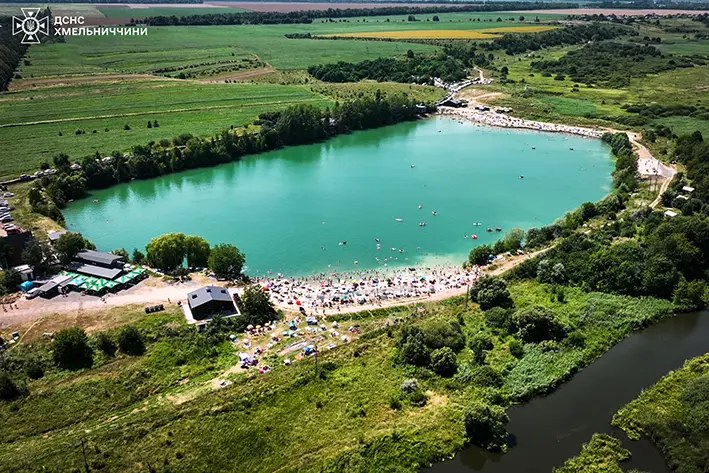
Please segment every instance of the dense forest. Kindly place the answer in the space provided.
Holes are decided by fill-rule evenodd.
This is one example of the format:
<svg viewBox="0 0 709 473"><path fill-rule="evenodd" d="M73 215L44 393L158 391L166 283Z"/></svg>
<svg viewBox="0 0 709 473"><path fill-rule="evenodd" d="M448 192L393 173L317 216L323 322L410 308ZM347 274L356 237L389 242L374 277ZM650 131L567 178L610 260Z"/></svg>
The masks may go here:
<svg viewBox="0 0 709 473"><path fill-rule="evenodd" d="M416 55L410 50L406 58L401 59L387 58L380 58L373 60L367 60L357 63L348 63L343 61L333 64L325 64L308 67L308 73L314 77L325 82L356 82L366 79L380 81L393 81L403 83L433 84L433 77L439 77L446 81L457 81L465 78L467 74L463 63L445 54L431 55L420 54Z"/></svg>
<svg viewBox="0 0 709 473"><path fill-rule="evenodd" d="M15 70L19 65L22 58L29 46L21 44L22 36L12 36L11 17L0 17L0 91L6 91L15 74Z"/></svg>
<svg viewBox="0 0 709 473"><path fill-rule="evenodd" d="M53 157L53 163L58 171L57 175L40 179L30 192L29 201L34 211L48 216L58 221L62 221L61 209L68 200L84 197L87 190L102 188L134 179L145 179L193 168L210 166L240 160L243 156L276 149L286 146L317 142L339 134L389 125L418 118L422 111L412 100L402 96L383 97L378 91L375 98L366 98L334 106L323 110L309 105L292 106L282 111L262 114L254 124L259 127L259 131L253 132L237 129L224 130L218 137L200 138L187 134L175 138L133 147L130 154L112 153L110 160L104 161L101 153L80 159L81 171L72 171L70 158L64 154Z"/></svg>
<svg viewBox="0 0 709 473"><path fill-rule="evenodd" d="M633 44L609 42L605 43L590 43L577 50L571 51L558 60L535 61L531 65L533 71L541 72L546 76L556 75L556 80L563 80L567 74L572 81L588 84L596 84L614 88L628 87L632 77L643 77L649 74L654 74L678 68L693 67L694 62L701 64L705 63L704 59L668 55L662 54L656 47Z"/></svg>
<svg viewBox="0 0 709 473"><path fill-rule="evenodd" d="M308 10L289 12L249 12L194 15L181 17L173 16L165 16L147 17L142 22L154 26L186 26L261 24L309 24L315 19L380 16L393 15L409 15L437 13L478 12L504 11L510 9L510 4L506 2L467 4L460 6L415 7L409 6L392 6L377 8L330 9L324 10ZM578 4L554 3L516 2L513 7L517 10L528 10L550 8L576 8Z"/></svg>
<svg viewBox="0 0 709 473"><path fill-rule="evenodd" d="M663 195L663 203L677 204L682 215L670 219L661 212L646 207L619 218L634 188L628 184L635 181L636 163L626 134L607 135L606 139L617 157L616 170L613 177L616 191L598 203L586 203L553 225L527 231L526 244L531 248L545 246L559 238L557 244L542 256L523 263L512 271L510 278L535 278L544 283L579 286L588 290L632 296L648 296L671 299L679 309L692 310L704 307L709 263L709 146L700 133L677 138L675 146L675 158L687 167L687 175L677 174L668 190ZM601 228L589 233L580 233L575 231L587 222L600 217L605 223ZM696 189L689 194L681 189L690 183ZM472 252L470 260L480 259L479 252Z"/></svg>

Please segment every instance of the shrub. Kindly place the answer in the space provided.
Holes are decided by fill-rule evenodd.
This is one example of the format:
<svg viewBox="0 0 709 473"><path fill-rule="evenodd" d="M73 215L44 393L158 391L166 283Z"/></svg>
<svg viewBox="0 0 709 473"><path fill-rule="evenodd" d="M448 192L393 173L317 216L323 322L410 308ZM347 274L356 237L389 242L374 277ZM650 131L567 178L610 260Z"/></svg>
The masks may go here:
<svg viewBox="0 0 709 473"><path fill-rule="evenodd" d="M419 389L410 395L409 400L412 406L417 407L421 407L425 406L428 400L428 395Z"/></svg>
<svg viewBox="0 0 709 473"><path fill-rule="evenodd" d="M130 130L131 128L129 124L125 124L123 128L126 131Z"/></svg>
<svg viewBox="0 0 709 473"><path fill-rule="evenodd" d="M488 365L478 366L470 364L464 366L460 371L459 378L462 382L477 385L475 386L498 388L502 386L504 382L504 378L501 373Z"/></svg>
<svg viewBox="0 0 709 473"><path fill-rule="evenodd" d="M41 379L44 375L44 369L41 363L37 358L31 358L25 362L24 371L27 376L32 379Z"/></svg>
<svg viewBox="0 0 709 473"><path fill-rule="evenodd" d="M108 334L103 332L99 332L95 338L96 343L96 347L108 357L114 357L116 349L116 345L112 338Z"/></svg>
<svg viewBox="0 0 709 473"><path fill-rule="evenodd" d="M514 316L514 321L518 328L522 340L533 343L545 340L557 340L563 338L566 332L565 326L557 320L553 312L545 307L536 305L522 309L516 312Z"/></svg>
<svg viewBox="0 0 709 473"><path fill-rule="evenodd" d="M139 331L134 326L130 326L123 329L119 335L118 341L118 345L121 351L129 355L142 355L145 351L145 345Z"/></svg>
<svg viewBox="0 0 709 473"><path fill-rule="evenodd" d="M511 332L514 331L512 321L512 313L510 310L499 307L493 307L485 312L485 318L487 326L494 329L503 330Z"/></svg>
<svg viewBox="0 0 709 473"><path fill-rule="evenodd" d="M511 340L508 346L509 348L510 353L516 358L522 358L524 355L524 351L523 344L518 340L514 339L512 340Z"/></svg>
<svg viewBox="0 0 709 473"><path fill-rule="evenodd" d="M401 358L404 363L416 366L428 366L430 359L430 351L425 344L422 332L418 327L412 326L404 326L399 342Z"/></svg>
<svg viewBox="0 0 709 473"><path fill-rule="evenodd" d="M397 395L394 395L389 398L389 405L391 409L395 410L399 410L402 406L402 402L401 397Z"/></svg>
<svg viewBox="0 0 709 473"><path fill-rule="evenodd" d="M418 380L414 378L411 378L406 380L402 383L401 388L402 392L408 395L420 389L419 385Z"/></svg>
<svg viewBox="0 0 709 473"><path fill-rule="evenodd" d="M475 335L470 341L469 345L473 353L475 362L480 364L484 362L485 358L485 350L491 350L494 346L490 335L484 332L482 332Z"/></svg>
<svg viewBox="0 0 709 473"><path fill-rule="evenodd" d="M506 445L507 434L506 425L509 420L504 408L497 406L484 404L480 402L473 402L464 411L463 418L467 436L471 443L490 450L502 450Z"/></svg>
<svg viewBox="0 0 709 473"><path fill-rule="evenodd" d="M424 342L427 347L431 349L439 349L444 347L448 347L457 352L461 350L465 347L465 338L463 334L459 323L455 322L450 323L437 320L432 320L422 326L421 330L423 335Z"/></svg>
<svg viewBox="0 0 709 473"><path fill-rule="evenodd" d="M58 332L52 343L53 357L56 363L61 367L67 369L79 369L89 367L93 364L93 351L88 342L88 338L84 330L75 327L73 328L65 329Z"/></svg>
<svg viewBox="0 0 709 473"><path fill-rule="evenodd" d="M432 352L430 357L431 359L431 369L439 375L445 377L449 377L454 375L458 368L456 355L452 349L448 347L443 347Z"/></svg>
<svg viewBox="0 0 709 473"><path fill-rule="evenodd" d="M4 372L0 372L0 399L7 401L10 401L16 399L21 396L27 394L27 389L23 387L18 385L8 374Z"/></svg>
<svg viewBox="0 0 709 473"><path fill-rule="evenodd" d="M577 330L568 334L567 339L566 337L565 343L569 346L577 348L582 348L585 346L586 338L584 334Z"/></svg>
<svg viewBox="0 0 709 473"><path fill-rule="evenodd" d="M478 303L484 311L496 306L503 307L511 307L513 303L505 281L503 279L492 276L486 275L481 277L471 289L471 296L473 300Z"/></svg>

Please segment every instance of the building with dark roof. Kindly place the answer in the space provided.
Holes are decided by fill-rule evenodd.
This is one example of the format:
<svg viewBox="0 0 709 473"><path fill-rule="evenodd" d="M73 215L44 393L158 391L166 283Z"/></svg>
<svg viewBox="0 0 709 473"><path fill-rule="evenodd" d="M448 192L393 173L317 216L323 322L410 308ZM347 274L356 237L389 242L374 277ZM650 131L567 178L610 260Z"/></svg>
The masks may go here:
<svg viewBox="0 0 709 473"><path fill-rule="evenodd" d="M230 316L240 313L234 303L232 297L226 288L215 286L206 286L189 293L188 294L188 304L192 317L196 321L205 320L211 318L215 315Z"/></svg>
<svg viewBox="0 0 709 473"><path fill-rule="evenodd" d="M76 259L79 263L109 268L117 268L122 269L124 265L122 257L117 255L89 250L85 250L77 254Z"/></svg>
<svg viewBox="0 0 709 473"><path fill-rule="evenodd" d="M84 264L78 266L72 269L77 273L89 276L111 280L115 279L123 273L123 270L118 268L106 268L98 266Z"/></svg>

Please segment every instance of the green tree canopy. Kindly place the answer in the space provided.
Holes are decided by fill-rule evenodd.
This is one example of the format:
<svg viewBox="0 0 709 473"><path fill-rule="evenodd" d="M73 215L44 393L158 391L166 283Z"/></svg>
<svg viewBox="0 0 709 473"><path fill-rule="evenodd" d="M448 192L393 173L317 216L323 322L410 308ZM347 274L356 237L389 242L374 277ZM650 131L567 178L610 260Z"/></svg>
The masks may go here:
<svg viewBox="0 0 709 473"><path fill-rule="evenodd" d="M207 267L210 253L210 244L204 239L197 236L187 236L185 239L185 246L187 262L188 267L195 268Z"/></svg>
<svg viewBox="0 0 709 473"><path fill-rule="evenodd" d="M213 271L218 278L237 279L241 276L241 272L245 261L245 255L239 249L232 245L226 244L217 244L210 252L208 260L208 268Z"/></svg>
<svg viewBox="0 0 709 473"><path fill-rule="evenodd" d="M441 376L445 377L449 377L454 375L458 368L456 354L450 347L444 347L433 351L432 351L430 356L431 362L430 366L432 370Z"/></svg>
<svg viewBox="0 0 709 473"><path fill-rule="evenodd" d="M246 288L240 302L240 308L247 322L254 325L263 325L267 323L278 319L278 314L275 309L268 293L264 292L260 286L253 285Z"/></svg>
<svg viewBox="0 0 709 473"><path fill-rule="evenodd" d="M54 248L61 264L66 265L70 263L75 258L79 252L89 249L95 249L95 246L92 244L79 233L67 232L61 236L54 244Z"/></svg>
<svg viewBox="0 0 709 473"><path fill-rule="evenodd" d="M503 407L494 405L488 405L478 401L475 401L465 408L463 415L463 419L467 435L471 443L490 450L500 450L506 445L507 437L506 425L510 421Z"/></svg>
<svg viewBox="0 0 709 473"><path fill-rule="evenodd" d="M518 310L514 315L514 321L518 328L522 340L533 343L545 340L558 340L563 338L566 333L566 327L560 322L556 318L553 312L546 307L535 305Z"/></svg>
<svg viewBox="0 0 709 473"><path fill-rule="evenodd" d="M470 291L473 301L477 302L484 311L496 306L505 307L511 307L513 303L505 281L502 279L494 276L484 275L474 284Z"/></svg>
<svg viewBox="0 0 709 473"><path fill-rule="evenodd" d="M152 239L146 247L146 255L148 263L151 266L166 271L171 271L183 265L186 253L185 240L185 235L182 233L170 233Z"/></svg>
<svg viewBox="0 0 709 473"><path fill-rule="evenodd" d="M53 357L56 363L61 367L67 369L78 369L90 367L93 362L93 351L88 342L88 338L84 330L76 327L60 330L56 335L52 343Z"/></svg>

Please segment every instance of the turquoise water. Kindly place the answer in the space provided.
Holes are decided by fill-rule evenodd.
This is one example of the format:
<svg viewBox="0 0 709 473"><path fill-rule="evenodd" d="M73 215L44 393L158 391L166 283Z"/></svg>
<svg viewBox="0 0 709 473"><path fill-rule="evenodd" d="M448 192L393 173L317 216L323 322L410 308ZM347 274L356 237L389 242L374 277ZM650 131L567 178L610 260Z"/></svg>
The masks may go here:
<svg viewBox="0 0 709 473"><path fill-rule="evenodd" d="M81 232L102 250L143 248L151 238L169 232L201 235L212 244L228 242L246 252L249 275L262 275L268 271L297 275L336 270L366 269L451 262L458 266L476 244L492 243L503 235L486 232L486 227L525 228L549 224L586 201L597 201L610 191L612 164L609 150L600 140L557 134L480 127L453 119L441 117L338 137L320 144L283 149L213 168L194 170L146 181L136 181L93 193L91 197L71 204L64 212L69 230ZM377 249L376 238L380 239L382 249Z"/></svg>

